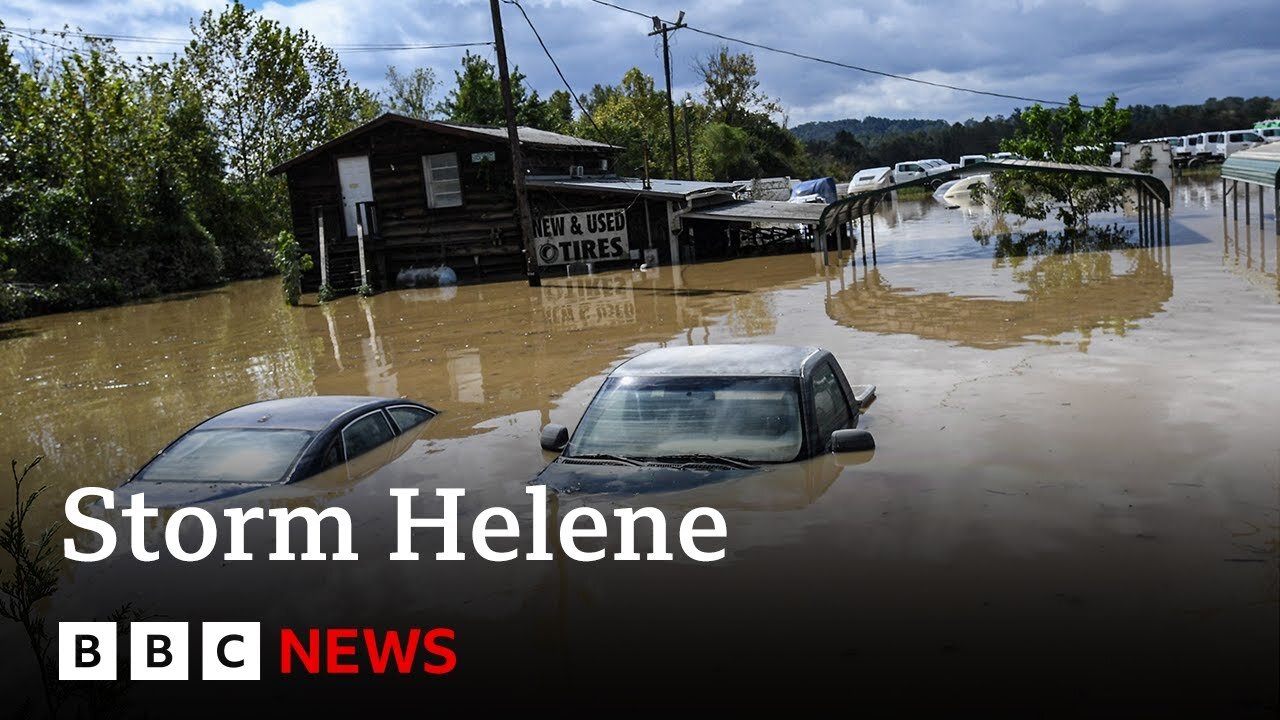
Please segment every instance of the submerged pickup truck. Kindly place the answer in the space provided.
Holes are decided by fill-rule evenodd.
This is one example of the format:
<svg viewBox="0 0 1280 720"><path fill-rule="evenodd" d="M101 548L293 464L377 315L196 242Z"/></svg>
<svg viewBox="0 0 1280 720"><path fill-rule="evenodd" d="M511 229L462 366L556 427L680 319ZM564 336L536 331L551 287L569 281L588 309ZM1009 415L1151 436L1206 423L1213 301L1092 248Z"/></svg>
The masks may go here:
<svg viewBox="0 0 1280 720"><path fill-rule="evenodd" d="M943 173L953 169L950 165L940 160L917 160L897 163L894 167L892 175L894 184L906 182ZM929 184L934 187L940 185L942 181L938 180L939 181Z"/></svg>
<svg viewBox="0 0 1280 720"><path fill-rule="evenodd" d="M830 452L845 457L841 464L859 464L876 445L869 432L858 428L859 418L876 397L874 385L850 385L834 355L821 347L729 344L651 349L621 364L611 372L587 407L571 439L565 426L553 424L542 429L541 447L560 454L533 481L558 492L634 493L678 490L745 475L766 466L797 462Z"/></svg>

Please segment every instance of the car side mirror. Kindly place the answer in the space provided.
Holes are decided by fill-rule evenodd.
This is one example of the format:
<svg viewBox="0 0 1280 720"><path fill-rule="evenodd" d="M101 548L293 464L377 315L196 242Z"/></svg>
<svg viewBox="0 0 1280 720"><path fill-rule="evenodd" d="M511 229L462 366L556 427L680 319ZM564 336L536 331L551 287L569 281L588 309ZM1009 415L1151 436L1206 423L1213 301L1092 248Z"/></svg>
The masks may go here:
<svg viewBox="0 0 1280 720"><path fill-rule="evenodd" d="M831 451L837 454L846 453L861 452L875 449L875 441L870 432L862 429L841 429L833 432L830 440Z"/></svg>
<svg viewBox="0 0 1280 720"><path fill-rule="evenodd" d="M565 426L557 424L548 424L542 429L540 439L541 449L549 451L559 451L563 449L569 440L569 435L568 430Z"/></svg>
<svg viewBox="0 0 1280 720"><path fill-rule="evenodd" d="M832 457L835 464L841 468L845 468L864 464L871 461L875 453L875 443L873 437L868 431L859 429L844 429L833 432L831 440Z"/></svg>

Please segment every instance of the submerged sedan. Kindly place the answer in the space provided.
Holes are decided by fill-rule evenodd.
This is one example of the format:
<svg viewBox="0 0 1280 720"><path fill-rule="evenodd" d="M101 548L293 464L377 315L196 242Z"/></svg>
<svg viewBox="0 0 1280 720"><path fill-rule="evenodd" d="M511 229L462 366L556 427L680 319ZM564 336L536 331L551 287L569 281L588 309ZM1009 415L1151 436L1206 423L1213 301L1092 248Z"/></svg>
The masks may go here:
<svg viewBox="0 0 1280 720"><path fill-rule="evenodd" d="M350 475L362 476L402 454L438 412L430 407L410 400L361 396L316 396L256 402L235 408L208 419L173 441L117 490L118 494L145 493L149 506L172 506L219 499L270 486L290 484L345 465Z"/></svg>
<svg viewBox="0 0 1280 720"><path fill-rule="evenodd" d="M552 424L542 430L541 447L561 454L533 480L559 492L607 492L632 493L682 489L743 475L763 466L804 460L826 452L847 453L874 450L871 434L857 428L860 414L874 400L875 386L851 386L831 352L815 347L763 345L713 345L654 349L621 363L608 377L589 404L571 440L566 427Z"/></svg>

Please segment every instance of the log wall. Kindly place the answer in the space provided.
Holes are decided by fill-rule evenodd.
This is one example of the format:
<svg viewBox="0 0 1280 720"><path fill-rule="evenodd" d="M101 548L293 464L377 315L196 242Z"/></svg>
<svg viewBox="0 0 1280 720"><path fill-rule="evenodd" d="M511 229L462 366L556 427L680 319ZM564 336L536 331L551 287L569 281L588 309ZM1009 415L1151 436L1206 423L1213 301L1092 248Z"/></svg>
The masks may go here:
<svg viewBox="0 0 1280 720"><path fill-rule="evenodd" d="M354 287L352 277L358 278L354 229L345 229L336 159L343 156L368 155L377 222L377 235L366 239L366 256L370 269L370 284L383 288L393 286L396 273L402 268L447 264L463 279L523 273L524 264L508 146L505 139L470 137L390 123L372 129L286 170L294 231L302 250L318 260L317 210L323 207L331 280L336 288ZM428 208L422 156L446 152L458 153L463 202L458 208ZM552 171L567 174L571 166L582 165L586 173L602 173L601 160L612 159L613 151L585 148L525 148L526 165L540 172ZM312 290L320 285L319 265L304 276L304 286ZM476 153L494 153L494 161L472 160Z"/></svg>

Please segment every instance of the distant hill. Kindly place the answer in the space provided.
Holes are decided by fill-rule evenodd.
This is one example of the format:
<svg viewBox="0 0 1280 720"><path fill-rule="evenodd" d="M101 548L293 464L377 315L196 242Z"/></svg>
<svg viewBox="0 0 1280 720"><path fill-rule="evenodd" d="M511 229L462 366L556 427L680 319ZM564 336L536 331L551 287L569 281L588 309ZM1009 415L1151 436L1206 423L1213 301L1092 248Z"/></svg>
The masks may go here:
<svg viewBox="0 0 1280 720"><path fill-rule="evenodd" d="M873 141L887 135L899 135L937 128L947 128L950 124L943 120L909 119L892 119L869 116L861 120L849 119L805 123L791 128L791 132L803 142L830 140L840 131L846 131L864 142Z"/></svg>

